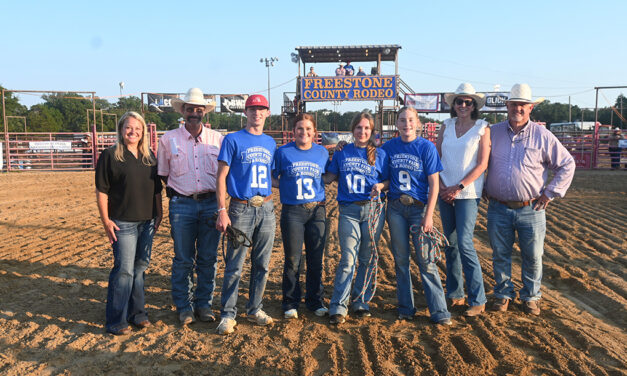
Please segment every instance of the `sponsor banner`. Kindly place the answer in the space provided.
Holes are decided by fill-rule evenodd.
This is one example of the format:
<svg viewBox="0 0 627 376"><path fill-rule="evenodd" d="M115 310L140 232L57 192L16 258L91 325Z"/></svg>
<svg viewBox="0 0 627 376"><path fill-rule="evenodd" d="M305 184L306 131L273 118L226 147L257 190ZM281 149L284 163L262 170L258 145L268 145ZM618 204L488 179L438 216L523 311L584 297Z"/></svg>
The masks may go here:
<svg viewBox="0 0 627 376"><path fill-rule="evenodd" d="M418 111L431 112L437 112L439 108L440 96L439 94L405 94L405 98L404 102L406 106L413 107Z"/></svg>
<svg viewBox="0 0 627 376"><path fill-rule="evenodd" d="M228 95L220 94L220 112L237 113L243 113L245 108L245 103L249 95Z"/></svg>
<svg viewBox="0 0 627 376"><path fill-rule="evenodd" d="M48 151L52 150L57 151L72 151L72 141L29 141L29 149L39 151L44 150Z"/></svg>
<svg viewBox="0 0 627 376"><path fill-rule="evenodd" d="M163 111L173 111L171 104L171 100L178 97L178 94L163 94L147 93L147 99L149 108L153 108L155 107Z"/></svg>
<svg viewBox="0 0 627 376"><path fill-rule="evenodd" d="M486 96L486 102L483 108L480 109L481 112L507 112L506 103L505 103L509 96L509 93L505 92L483 92Z"/></svg>
<svg viewBox="0 0 627 376"><path fill-rule="evenodd" d="M172 99L178 98L182 98L185 94L170 94L148 93L147 96L148 105L149 109L157 109L157 112L162 111L166 111L170 112L174 110L171 103ZM204 99L208 101L209 104L213 104L215 107L216 101L216 95L210 94L205 94Z"/></svg>
<svg viewBox="0 0 627 376"><path fill-rule="evenodd" d="M301 97L303 101L349 101L394 100L397 94L397 80L396 76L333 76L331 77L302 77L300 84L302 94Z"/></svg>

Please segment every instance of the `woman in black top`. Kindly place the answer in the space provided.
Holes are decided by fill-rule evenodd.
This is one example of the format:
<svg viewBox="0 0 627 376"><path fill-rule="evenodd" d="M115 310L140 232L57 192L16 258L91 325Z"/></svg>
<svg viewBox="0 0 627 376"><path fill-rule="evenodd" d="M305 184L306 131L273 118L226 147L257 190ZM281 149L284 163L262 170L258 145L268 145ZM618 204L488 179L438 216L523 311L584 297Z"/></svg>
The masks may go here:
<svg viewBox="0 0 627 376"><path fill-rule="evenodd" d="M157 175L157 164L154 155L149 148L149 141L146 124L142 116L135 112L126 112L117 124L117 141L115 145L103 151L98 160L95 179L97 202L103 226L113 249L114 265L109 277L106 311L106 331L116 335L131 333L129 322L143 329L151 325L144 307L144 272L147 268L150 260L153 236L160 224L162 217L161 195L162 185Z"/></svg>

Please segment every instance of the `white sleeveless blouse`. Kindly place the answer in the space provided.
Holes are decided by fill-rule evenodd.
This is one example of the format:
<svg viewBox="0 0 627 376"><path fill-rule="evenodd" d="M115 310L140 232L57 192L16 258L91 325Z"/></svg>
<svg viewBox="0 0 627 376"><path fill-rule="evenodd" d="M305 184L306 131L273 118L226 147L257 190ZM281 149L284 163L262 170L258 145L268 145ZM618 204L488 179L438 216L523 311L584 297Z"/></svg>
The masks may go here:
<svg viewBox="0 0 627 376"><path fill-rule="evenodd" d="M439 174L445 186L458 185L463 178L477 165L477 160L480 138L485 132L485 128L489 125L486 121L479 119L475 121L475 125L462 136L458 138L455 131L455 123L457 118L449 118L444 121L445 129L441 146L443 171ZM458 194L457 199L473 199L480 198L482 193L485 176L485 171L473 182L467 186Z"/></svg>

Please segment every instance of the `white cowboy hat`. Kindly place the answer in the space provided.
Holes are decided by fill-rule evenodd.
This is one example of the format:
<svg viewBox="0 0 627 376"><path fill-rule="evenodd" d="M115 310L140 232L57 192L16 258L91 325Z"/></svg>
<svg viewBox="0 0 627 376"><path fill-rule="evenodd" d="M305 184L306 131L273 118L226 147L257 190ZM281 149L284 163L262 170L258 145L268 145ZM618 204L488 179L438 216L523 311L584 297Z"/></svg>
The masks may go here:
<svg viewBox="0 0 627 376"><path fill-rule="evenodd" d="M469 83L461 83L454 93L445 93L444 98L445 102L451 107L453 107L453 103L456 97L461 96L470 97L474 99L476 103L477 110L483 107L485 103L485 95L481 93L476 93L474 87Z"/></svg>
<svg viewBox="0 0 627 376"><path fill-rule="evenodd" d="M536 104L543 102L545 98L541 97L535 100L536 101L532 100L531 89L528 84L515 84L511 89L509 97L506 101L509 102L518 102Z"/></svg>
<svg viewBox="0 0 627 376"><path fill-rule="evenodd" d="M183 113L183 104L190 104L200 106L205 106L206 111L208 112L212 111L215 107L215 102L212 101L210 102L204 99L203 92L198 88L191 88L185 95L183 99L176 98L171 100L171 104L174 110L180 113Z"/></svg>

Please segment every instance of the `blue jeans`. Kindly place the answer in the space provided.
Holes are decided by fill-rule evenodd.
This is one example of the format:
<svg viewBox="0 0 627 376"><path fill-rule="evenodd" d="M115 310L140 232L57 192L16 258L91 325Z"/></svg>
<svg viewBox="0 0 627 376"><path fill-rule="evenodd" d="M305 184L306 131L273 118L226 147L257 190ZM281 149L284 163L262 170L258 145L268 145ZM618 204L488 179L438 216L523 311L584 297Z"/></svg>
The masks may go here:
<svg viewBox="0 0 627 376"><path fill-rule="evenodd" d="M326 211L324 206L318 206L309 210L300 205L289 205L283 204L280 221L285 257L282 286L283 294L282 306L283 310L297 309L301 299L300 277L303 243L305 244L306 260L306 285L305 304L309 310L314 311L324 306L324 288L322 282L323 257L326 237Z"/></svg>
<svg viewBox="0 0 627 376"><path fill-rule="evenodd" d="M249 288L249 300L246 306L247 314L252 315L257 313L262 307L263 296L269 271L268 267L272 251L276 228L276 221L273 200L264 203L262 207L255 207L245 204L231 201L229 208L229 216L231 220L231 225L245 233L252 240L251 261L251 274ZM227 247L223 285L221 295L221 302L222 306L221 317L235 319L237 312L236 304L238 297L238 291L244 262L249 248L243 245L237 248L233 247L232 242L229 241Z"/></svg>
<svg viewBox="0 0 627 376"><path fill-rule="evenodd" d="M338 233L341 252L341 258L336 270L334 289L330 303L329 311L330 315L339 314L345 316L348 312L349 299L351 295L353 300L364 291L357 301L352 303L352 310L369 310L368 303L374 294L374 278L366 282L366 276L372 253L368 224L369 204L361 206L356 204L339 204L339 211ZM383 210L376 226L375 240L378 240L384 225L385 208ZM349 297L355 268L356 261L359 262L352 292Z"/></svg>
<svg viewBox="0 0 627 376"><path fill-rule="evenodd" d="M541 295L540 291L542 275L542 260L544 240L546 232L545 210L534 210L532 205L513 210L497 201L491 200L488 209L488 233L493 253L493 265L495 280L494 295L498 298L514 299L516 295L511 277L511 255L516 233L518 233L518 242L521 252L522 265L521 270L521 276L523 287L520 291L520 298L524 301L531 301L540 299Z"/></svg>
<svg viewBox="0 0 627 376"><path fill-rule="evenodd" d="M116 332L127 327L129 322L136 324L148 319L147 313L144 306L145 302L144 293L144 273L148 266L150 261L154 228L154 221L127 222L113 219L114 223L120 228L114 232L118 240L113 245L114 266L109 276L106 310L106 330L110 332Z"/></svg>
<svg viewBox="0 0 627 376"><path fill-rule="evenodd" d="M451 299L463 299L465 295L462 277L462 268L465 276L465 280L468 291L468 301L470 306L476 306L485 304L487 300L485 294L481 266L473 242L474 231L478 209L479 199L461 199L455 200L453 206L439 199L439 207L444 233L451 245L445 248L447 277L446 282L447 297Z"/></svg>
<svg viewBox="0 0 627 376"><path fill-rule="evenodd" d="M171 234L174 244L174 256L172 264L172 275L171 279L173 300L178 312L190 311L196 308L211 308L215 286L217 250L221 233L215 228L214 214L217 209L217 203L215 197L199 201L189 198L175 196L170 199L169 214L171 226ZM194 270L196 274L196 286L194 289Z"/></svg>
<svg viewBox="0 0 627 376"><path fill-rule="evenodd" d="M387 219L390 231L392 251L394 257L397 285L398 313L404 315L412 315L416 312L410 271L410 234L415 249L420 250L418 239L419 233L410 232L410 227L414 225L419 227L423 216L424 208L417 206L405 206L398 199L389 201ZM430 319L434 322L438 322L451 316L447 309L446 301L444 292L436 263L428 258L423 257L423 253L419 251L415 254L430 315Z"/></svg>

